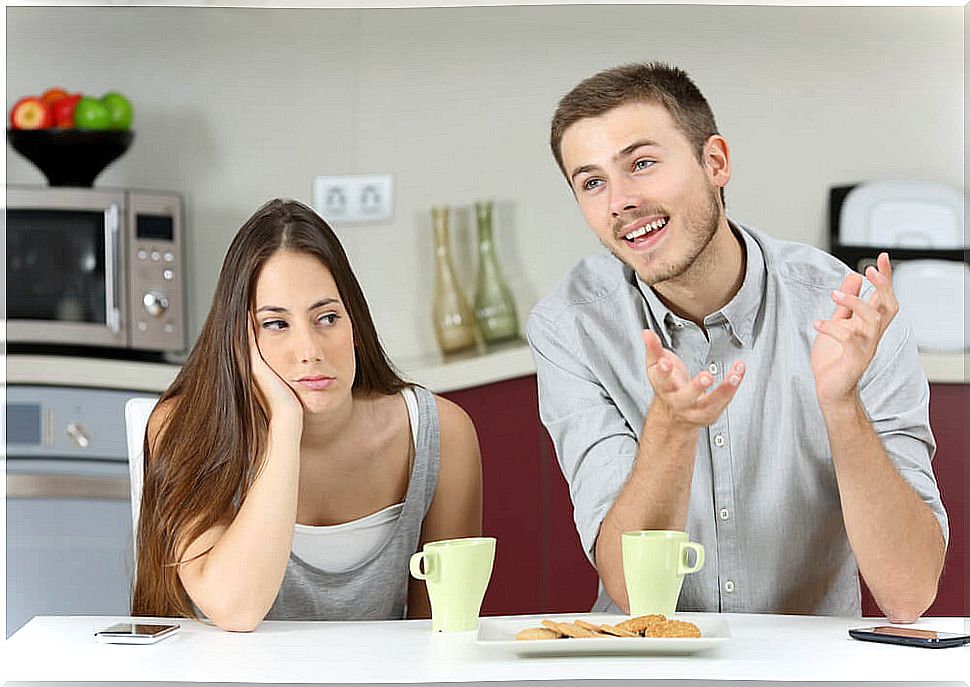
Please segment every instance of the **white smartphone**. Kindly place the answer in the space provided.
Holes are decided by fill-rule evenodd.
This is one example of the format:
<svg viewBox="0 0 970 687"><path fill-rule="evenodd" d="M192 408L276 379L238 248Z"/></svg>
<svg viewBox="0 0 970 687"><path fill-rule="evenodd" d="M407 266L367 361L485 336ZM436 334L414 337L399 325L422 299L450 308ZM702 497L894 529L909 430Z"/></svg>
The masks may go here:
<svg viewBox="0 0 970 687"><path fill-rule="evenodd" d="M95 641L101 643L134 644L152 644L160 641L177 633L180 628L179 624L125 623L119 623L94 633Z"/></svg>

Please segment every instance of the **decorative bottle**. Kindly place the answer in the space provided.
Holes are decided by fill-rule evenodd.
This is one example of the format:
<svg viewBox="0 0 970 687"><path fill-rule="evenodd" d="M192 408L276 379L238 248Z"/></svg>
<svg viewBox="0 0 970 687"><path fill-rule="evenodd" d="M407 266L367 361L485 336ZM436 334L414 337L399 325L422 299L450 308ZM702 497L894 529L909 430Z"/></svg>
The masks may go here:
<svg viewBox="0 0 970 687"><path fill-rule="evenodd" d="M500 269L494 247L492 219L492 201L475 202L479 259L475 300L475 315L479 330L485 342L489 344L519 338L517 314L514 301Z"/></svg>
<svg viewBox="0 0 970 687"><path fill-rule="evenodd" d="M462 293L455 275L451 254L449 228L449 210L447 206L432 207L435 247L435 271L433 305L433 316L436 338L443 353L448 354L467 350L476 347L474 316Z"/></svg>

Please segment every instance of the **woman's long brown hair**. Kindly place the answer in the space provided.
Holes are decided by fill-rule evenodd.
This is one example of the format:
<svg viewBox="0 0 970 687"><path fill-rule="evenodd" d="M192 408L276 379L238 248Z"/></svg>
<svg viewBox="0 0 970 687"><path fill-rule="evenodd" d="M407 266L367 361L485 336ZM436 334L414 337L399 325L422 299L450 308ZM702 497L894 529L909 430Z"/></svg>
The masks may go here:
<svg viewBox="0 0 970 687"><path fill-rule="evenodd" d="M247 325L258 275L270 256L282 249L315 255L330 270L353 326L356 362L355 391L392 394L407 386L391 366L382 347L362 291L339 240L329 226L313 210L298 202L276 199L262 206L245 222L230 245L221 270L209 314L188 359L155 408L166 405L165 419L150 446L147 434L144 443L144 480L137 534L137 560L132 615L195 617L194 607L179 578L177 569L186 546L216 524L232 522L258 472L266 443L269 415L251 380Z"/></svg>

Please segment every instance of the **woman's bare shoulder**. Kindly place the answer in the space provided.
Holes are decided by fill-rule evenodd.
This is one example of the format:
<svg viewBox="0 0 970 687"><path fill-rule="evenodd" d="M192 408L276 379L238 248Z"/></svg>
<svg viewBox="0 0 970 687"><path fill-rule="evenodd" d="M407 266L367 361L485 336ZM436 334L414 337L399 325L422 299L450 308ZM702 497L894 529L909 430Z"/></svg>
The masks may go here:
<svg viewBox="0 0 970 687"><path fill-rule="evenodd" d="M468 455L478 453L478 440L476 431L472 420L466 411L456 403L446 398L436 395L434 396L438 410L441 439L441 449L443 454L455 451Z"/></svg>

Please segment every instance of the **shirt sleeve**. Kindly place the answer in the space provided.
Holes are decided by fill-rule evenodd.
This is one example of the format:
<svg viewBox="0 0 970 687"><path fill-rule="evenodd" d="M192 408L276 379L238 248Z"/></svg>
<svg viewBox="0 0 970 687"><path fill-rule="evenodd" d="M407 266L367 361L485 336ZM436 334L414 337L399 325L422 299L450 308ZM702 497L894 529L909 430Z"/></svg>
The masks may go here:
<svg viewBox="0 0 970 687"><path fill-rule="evenodd" d="M886 329L875 357L860 382L860 399L892 463L903 478L931 510L939 523L946 544L949 536L948 520L931 465L936 446L929 421L929 385L920 360L911 327L904 314L900 311Z"/></svg>
<svg viewBox="0 0 970 687"><path fill-rule="evenodd" d="M595 568L595 545L600 526L629 476L637 454L637 437L585 361L579 342L545 315L533 310L527 324L527 334L536 365L540 417L553 442L558 462L569 488L574 511L573 516L583 548Z"/></svg>

